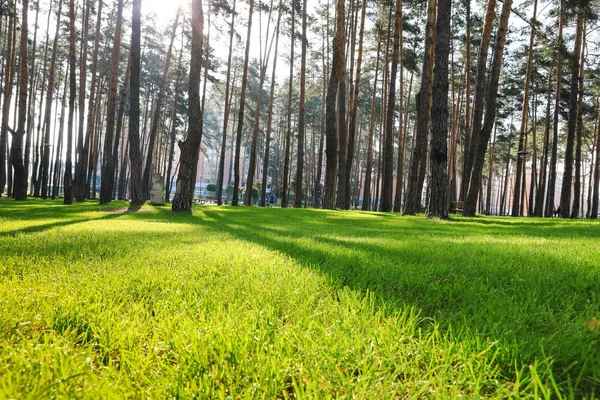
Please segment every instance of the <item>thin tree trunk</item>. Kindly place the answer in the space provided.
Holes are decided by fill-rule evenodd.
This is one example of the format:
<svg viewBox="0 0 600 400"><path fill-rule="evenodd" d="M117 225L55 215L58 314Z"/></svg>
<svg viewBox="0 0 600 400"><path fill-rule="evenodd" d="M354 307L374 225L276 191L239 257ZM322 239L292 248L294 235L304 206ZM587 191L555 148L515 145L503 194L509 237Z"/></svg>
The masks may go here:
<svg viewBox="0 0 600 400"><path fill-rule="evenodd" d="M544 216L544 205L546 204L545 197L547 185L546 185L548 165L549 151L550 123L550 110L552 90L552 79L548 79L549 83L546 106L544 132L543 143L543 147L539 179L538 188L536 195L534 216L539 217Z"/></svg>
<svg viewBox="0 0 600 400"><path fill-rule="evenodd" d="M593 174L594 177L592 201L591 207L590 218L597 219L599 215L600 189L600 96L597 102L597 112L598 114L596 122L595 131L595 166Z"/></svg>
<svg viewBox="0 0 600 400"><path fill-rule="evenodd" d="M471 17L470 6L471 0L466 0L465 31L465 47L465 83L466 87L465 94L466 99L464 119L465 123L463 162L463 171L470 171L472 164L470 158L470 145L472 134L472 128L471 123L472 119L471 108L471 26ZM460 189L459 198L465 200L469 182L464 172ZM494 14L491 17L493 21L495 10L495 1L493 5ZM488 17L489 15L489 5L488 3ZM487 47L485 56L487 57ZM491 29L489 33L491 36Z"/></svg>
<svg viewBox="0 0 600 400"><path fill-rule="evenodd" d="M548 196L546 200L546 204L545 217L551 217L554 212L556 184L558 147L558 123L560 112L561 87L564 44L563 37L564 11L564 0L559 0L559 13L557 46L556 57L556 76L555 99L555 103L553 119L553 137L550 170L548 185Z"/></svg>
<svg viewBox="0 0 600 400"><path fill-rule="evenodd" d="M72 204L73 198L72 171L73 135L76 93L76 70L75 35L75 7L74 0L70 0L69 14L70 18L69 39L69 111L67 131L67 141L66 150L65 169L63 185L64 185L64 204Z"/></svg>
<svg viewBox="0 0 600 400"><path fill-rule="evenodd" d="M225 162L227 138L227 130L229 121L230 109L230 98L229 100L231 85L231 70L233 47L234 27L236 12L236 1L233 0L232 15L231 20L229 38L229 49L226 80L224 112L223 129L218 170L217 185L216 195L217 201L217 205L222 205L222 198L224 178Z"/></svg>
<svg viewBox="0 0 600 400"><path fill-rule="evenodd" d="M52 109L52 102L54 95L54 85L58 42L60 33L60 24L62 5L62 0L59 0L57 18L57 22L50 63L45 106L44 123L43 127L44 137L42 149L42 153L41 170L39 178L41 182L41 196L44 200L48 194L48 172L50 161L51 144L50 141L51 117Z"/></svg>
<svg viewBox="0 0 600 400"><path fill-rule="evenodd" d="M14 48L15 36L13 35L15 27L15 17L13 13L8 16L8 27L7 31L8 35L6 42L4 77L4 88L2 108L2 123L0 131L0 197L7 182L7 175L13 174L10 168L7 169L7 160L11 157L6 157L8 137L9 125L8 126L11 99L12 95L12 85L14 73Z"/></svg>
<svg viewBox="0 0 600 400"><path fill-rule="evenodd" d="M484 96L486 85L486 77L487 61L489 46L496 9L496 0L488 0L487 9L477 61L477 70L474 93L472 116L472 123L469 134L469 143L465 142L464 166L461 189L461 198L465 201L470 186L473 174L473 164L478 143L482 122L484 103ZM472 179L479 179L477 177Z"/></svg>
<svg viewBox="0 0 600 400"><path fill-rule="evenodd" d="M292 1L291 14L291 28L290 35L291 39L289 64L290 68L288 92L287 121L287 127L284 148L283 182L282 189L281 207L286 208L289 202L288 195L290 153L290 143L292 132L291 133L292 109L293 80L294 68L293 70L294 61L295 28L295 8Z"/></svg>
<svg viewBox="0 0 600 400"><path fill-rule="evenodd" d="M232 206L238 206L239 202L240 176L240 163L241 143L244 118L244 113L248 80L248 71L249 55L251 39L252 17L254 5L254 0L249 0L249 8L248 27L247 32L245 53L241 92L237 130L236 137L236 147L234 163L234 181Z"/></svg>
<svg viewBox="0 0 600 400"><path fill-rule="evenodd" d="M303 193L304 153L306 129L306 125L305 121L306 117L305 103L306 91L306 67L307 31L307 0L303 0L302 19L302 33L301 56L300 83L299 113L298 122L298 142L297 161L295 193L295 197L294 208L302 208Z"/></svg>
<svg viewBox="0 0 600 400"><path fill-rule="evenodd" d="M575 168L573 194L573 203L572 207L571 218L579 218L580 216L582 187L581 189L582 149L583 119L582 111L583 99L583 83L584 75L585 53L585 20L581 30L581 49L579 63L577 105L577 117L575 153Z"/></svg>
<svg viewBox="0 0 600 400"><path fill-rule="evenodd" d="M425 46L425 50L421 81L421 88L417 96L417 126L415 134L415 143L411 160L410 171L404 211L404 215L413 215L419 212L421 208L421 201L423 186L427 163L427 142L431 112L432 90L432 83L434 59L434 52L436 9L436 0L428 0Z"/></svg>
<svg viewBox="0 0 600 400"><path fill-rule="evenodd" d="M150 196L150 184L153 165L153 160L154 148L158 129L160 114L162 109L162 105L164 97L166 83L171 62L173 45L179 22L179 18L181 13L181 6L179 6L177 10L172 28L169 45L164 66L163 73L151 123L149 143L145 166L143 174L143 194L146 201Z"/></svg>
<svg viewBox="0 0 600 400"><path fill-rule="evenodd" d="M512 0L504 0L499 25L498 27L490 77L488 87L488 92L486 100L486 112L484 121L481 130L474 130L477 125L475 121L473 125L474 129L473 133L479 135L475 141L476 145L476 152L473 159L473 168L470 179L469 189L464 206L463 216L475 216L481 185L481 175L488 143L496 116L496 105L500 74L502 63L502 59L508 27L508 23L511 10Z"/></svg>
<svg viewBox="0 0 600 400"><path fill-rule="evenodd" d="M104 139L104 143L102 167L102 175L100 199L100 204L106 204L111 201L114 187L114 174L116 162L113 156L115 137L114 138L117 95L119 68L118 70L120 54L122 25L123 0L118 0L117 7L117 20L113 45L110 73L109 92L108 91L107 122L106 131Z"/></svg>
<svg viewBox="0 0 600 400"><path fill-rule="evenodd" d="M529 95L533 56L534 34L533 24L530 29L530 33L528 53L526 64L526 72L522 105L521 121L518 151L519 158L517 159L514 192L511 215L516 216L522 215L521 196L521 182L525 172L526 166L526 155L525 144L527 139ZM532 24L536 20L537 12L537 0L534 0L533 9L533 14L531 20Z"/></svg>
<svg viewBox="0 0 600 400"><path fill-rule="evenodd" d="M280 28L281 17L283 13L283 1L279 0L279 9L277 22L276 26L275 41L274 57L271 80L271 84L270 88L268 116L263 163L262 188L261 189L260 206L265 207L266 205L266 191L267 187L269 163L270 149L270 140L272 129L273 110L274 102L274 96L276 73ZM275 190L273 184L271 186L271 191Z"/></svg>

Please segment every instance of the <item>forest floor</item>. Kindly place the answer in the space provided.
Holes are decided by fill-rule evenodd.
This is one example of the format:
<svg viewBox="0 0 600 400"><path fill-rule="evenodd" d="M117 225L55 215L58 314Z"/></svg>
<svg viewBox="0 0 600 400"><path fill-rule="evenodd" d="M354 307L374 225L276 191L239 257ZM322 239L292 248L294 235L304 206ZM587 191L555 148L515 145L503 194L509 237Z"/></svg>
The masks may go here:
<svg viewBox="0 0 600 400"><path fill-rule="evenodd" d="M600 221L487 217L468 218L454 217L448 221L357 211L199 206L191 213L172 213L168 207L143 206L143 212L127 213L124 201L101 206L92 201L65 207L60 201L29 200L18 203L5 198L0 199L0 398L371 398L598 398L600 387L600 291Z"/></svg>

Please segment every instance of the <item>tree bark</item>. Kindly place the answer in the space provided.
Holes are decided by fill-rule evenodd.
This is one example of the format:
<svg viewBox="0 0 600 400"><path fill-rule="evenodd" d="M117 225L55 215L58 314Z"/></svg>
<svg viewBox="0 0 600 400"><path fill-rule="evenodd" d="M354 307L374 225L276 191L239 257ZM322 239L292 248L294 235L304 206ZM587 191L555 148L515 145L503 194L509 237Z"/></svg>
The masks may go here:
<svg viewBox="0 0 600 400"><path fill-rule="evenodd" d="M474 128L478 126L475 119L473 125L474 129L473 133L478 135L475 141L477 145L475 155L473 159L473 168L470 179L469 189L464 205L463 216L474 216L476 212L481 184L481 175L488 143L495 120L496 114L496 106L503 52L508 28L508 23L511 10L512 0L505 0L503 4L500 20L497 32L496 40L488 88L488 92L486 100L486 110L485 119L482 127L479 131Z"/></svg>
<svg viewBox="0 0 600 400"><path fill-rule="evenodd" d="M106 119L106 131L104 141L102 169L101 191L100 196L100 204L106 204L111 201L114 187L114 176L116 161L113 156L114 138L118 82L121 39L123 6L123 0L118 0L117 7L117 19L112 52L108 98L107 114Z"/></svg>
<svg viewBox="0 0 600 400"><path fill-rule="evenodd" d="M295 197L294 208L302 208L303 193L304 157L306 122L305 124L306 116L305 102L306 94L306 61L307 39L307 0L303 0L302 19L302 33L301 56L300 83L299 113L298 122L298 139L297 162L295 189Z"/></svg>
<svg viewBox="0 0 600 400"><path fill-rule="evenodd" d="M431 116L430 168L431 174L429 188L430 193L427 214L428 218L435 217L444 219L448 218L449 203L448 194L447 151L448 129L448 93L449 89L448 74L448 66L450 42L450 21L452 5L452 0L438 0L437 18L435 40L432 103Z"/></svg>
<svg viewBox="0 0 600 400"><path fill-rule="evenodd" d="M171 33L170 40L163 71L163 74L155 106L151 124L148 149L145 166L143 174L143 193L146 200L150 198L150 184L153 167L153 159L155 143L157 134L161 110L164 97L166 83L171 63L173 45L179 22L179 18L181 13L181 6L179 6L177 10Z"/></svg>
<svg viewBox="0 0 600 400"><path fill-rule="evenodd" d="M11 13L8 17L8 23L5 58L4 79L4 88L2 108L2 124L0 130L0 196L1 196L7 182L7 175L12 174L10 169L7 170L7 146L8 138L10 105L12 94L12 85L14 73L14 48L15 36L13 35L15 28L15 16Z"/></svg>
<svg viewBox="0 0 600 400"><path fill-rule="evenodd" d="M79 101L79 120L76 159L75 166L74 188L75 198L78 201L82 201L86 198L85 171L85 166L84 157L88 157L84 150L85 143L84 134L85 104L87 77L87 64L88 42L89 19L90 9L92 5L92 0L87 0L83 19L83 24L82 41L80 61L80 83L79 88L80 92Z"/></svg>
<svg viewBox="0 0 600 400"><path fill-rule="evenodd" d="M141 44L141 0L133 0L132 15L131 57L130 74L130 85L129 129L128 133L129 141L129 154L131 174L130 183L130 198L132 204L138 206L143 204L145 200L143 195L142 180L142 158L140 146L139 121L140 111L140 90Z"/></svg>
<svg viewBox="0 0 600 400"><path fill-rule="evenodd" d="M326 101L326 170L323 208L332 210L335 206L335 197L336 179L338 163L338 131L336 125L338 118L336 107L336 102L338 95L338 88L345 60L344 48L345 36L345 30L344 26L345 16L345 4L344 0L337 0L336 9L336 30L333 42L333 54L331 70L327 92Z"/></svg>
<svg viewBox="0 0 600 400"><path fill-rule="evenodd" d="M248 80L248 71L249 55L251 39L252 17L254 5L254 0L249 0L249 12L244 64L240 101L237 130L236 135L236 147L234 163L234 181L232 206L238 206L239 202L240 176L240 163L241 143L244 118L244 113Z"/></svg>
<svg viewBox="0 0 600 400"><path fill-rule="evenodd" d="M66 150L65 169L63 185L64 187L64 204L72 204L73 199L72 170L73 135L76 93L76 72L75 33L75 7L74 0L70 0L69 14L70 18L69 39L69 112L67 130L67 139Z"/></svg>
<svg viewBox="0 0 600 400"><path fill-rule="evenodd" d="M199 87L203 48L203 34L204 18L201 0L192 0L192 36L188 94L188 134L185 142L178 142L181 150L179 172L176 187L176 193L173 200L172 211L190 211L193 199L200 146L203 132L202 131ZM252 10L252 0L250 1Z"/></svg>
<svg viewBox="0 0 600 400"><path fill-rule="evenodd" d="M14 170L13 193L15 200L25 200L27 196L27 174L25 170L23 156L23 140L25 132L25 126L27 114L27 105L28 73L27 69L28 51L28 16L29 0L22 0L22 5L21 34L19 49L19 66L20 70L19 85L18 110L17 129L13 133L11 147L11 158L12 166Z"/></svg>
<svg viewBox="0 0 600 400"><path fill-rule="evenodd" d="M427 148L427 142L431 112L432 90L432 85L435 32L434 28L436 17L436 0L428 0L425 46L425 50L421 81L421 87L420 91L417 95L417 123L415 135L415 143L412 155L406 197L403 214L408 215L413 215L417 213L421 210L421 201L424 179L426 170Z"/></svg>

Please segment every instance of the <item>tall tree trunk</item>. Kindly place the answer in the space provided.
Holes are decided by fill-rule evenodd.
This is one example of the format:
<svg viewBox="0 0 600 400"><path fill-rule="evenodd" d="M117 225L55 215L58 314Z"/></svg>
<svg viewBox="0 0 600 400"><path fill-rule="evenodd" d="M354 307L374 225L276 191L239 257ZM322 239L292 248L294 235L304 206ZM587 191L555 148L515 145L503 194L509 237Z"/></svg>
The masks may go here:
<svg viewBox="0 0 600 400"><path fill-rule="evenodd" d="M571 68L570 102L569 111L566 145L564 163L563 177L561 189L560 206L560 216L564 218L569 218L571 214L572 188L573 176L573 163L574 159L573 155L574 149L578 115L578 98L577 98L579 79L579 67L582 43L582 35L584 22L583 11L582 7L578 7L577 20L577 26L575 35L575 46Z"/></svg>
<svg viewBox="0 0 600 400"><path fill-rule="evenodd" d="M14 73L14 48L15 36L13 35L15 28L15 17L12 12L8 17L8 23L5 58L4 79L4 88L2 108L2 124L0 130L0 196L1 196L7 182L7 175L13 174L11 170L7 168L7 148L9 125L9 116L12 93L12 85Z"/></svg>
<svg viewBox="0 0 600 400"><path fill-rule="evenodd" d="M63 143L65 116L65 112L67 100L67 93L69 80L64 78L64 85L61 103L61 109L59 127L57 137L55 141L56 143L54 162L52 185L52 190L51 194L53 200L55 198L59 195L60 183L60 175L62 162L61 158ZM59 82L60 80L60 73L59 75Z"/></svg>
<svg viewBox="0 0 600 400"><path fill-rule="evenodd" d="M267 187L270 152L270 140L272 129L273 110L274 102L274 94L276 77L276 73L280 28L281 17L283 13L283 0L279 0L279 6L278 17L276 26L275 41L274 58L272 70L271 83L270 89L267 128L265 142L265 146L263 162L262 188L261 189L260 206L265 207L266 205L266 191ZM273 192L274 186L272 181L271 190Z"/></svg>
<svg viewBox="0 0 600 400"><path fill-rule="evenodd" d="M290 66L288 93L287 118L287 127L284 146L283 184L282 189L281 207L286 208L289 202L288 195L290 154L290 142L292 134L291 128L292 124L292 105L294 65L294 48L296 32L295 29L295 8L292 0L291 13L291 29L290 34L291 42L290 49L289 68Z"/></svg>
<svg viewBox="0 0 600 400"><path fill-rule="evenodd" d="M130 183L130 198L132 204L138 206L143 204L145 200L142 187L142 156L140 146L139 121L140 113L140 78L141 56L141 0L133 0L132 13L132 22L130 80L130 98L128 131L129 143L129 154L131 174Z"/></svg>
<svg viewBox="0 0 600 400"><path fill-rule="evenodd" d="M474 128L473 134L479 135L474 142L477 144L476 152L473 158L473 168L470 179L469 189L464 206L463 216L475 216L481 185L481 175L488 143L495 120L496 114L496 105L503 52L507 34L509 17L511 10L512 0L505 0L503 4L500 20L497 32L496 40L486 100L486 113L482 128L478 132L475 128L477 125L474 119Z"/></svg>
<svg viewBox="0 0 600 400"><path fill-rule="evenodd" d="M236 12L236 1L232 0L233 4L231 16L231 20L229 36L229 49L226 79L225 101L224 108L223 130L220 153L217 182L216 196L218 205L222 205L222 197L224 181L225 162L227 138L227 131L231 106L230 105L231 73L231 69L233 48L234 27Z"/></svg>
<svg viewBox="0 0 600 400"><path fill-rule="evenodd" d="M66 150L65 169L63 185L64 185L64 204L72 204L73 198L72 171L73 137L76 91L76 65L75 32L75 7L74 0L70 0L69 15L70 19L69 38L69 112L67 130L67 141Z"/></svg>
<svg viewBox="0 0 600 400"><path fill-rule="evenodd" d="M345 37L344 20L345 22L345 4L344 0L337 0L336 9L336 30L333 42L333 54L331 70L327 92L326 101L326 171L324 192L324 201L323 208L332 210L335 206L335 197L336 179L338 163L338 133L336 125L336 121L338 117L336 110L336 102L338 95L339 84L343 70L345 61L344 47Z"/></svg>
<svg viewBox="0 0 600 400"><path fill-rule="evenodd" d="M117 173L115 173L115 179L118 184L114 186L118 193L118 200L125 200L124 194L127 169L127 159L125 155L126 142L125 137L127 135L122 135L123 121L128 92L129 92L129 85L131 73L131 50L129 53L125 79L121 90L117 115L117 119L115 137L113 152L113 157L116 161L119 156L119 142L121 142L121 149L122 153L121 162L121 167ZM121 180L124 183L121 185Z"/></svg>
<svg viewBox="0 0 600 400"><path fill-rule="evenodd" d="M31 83L29 86L27 119L25 151L24 158L24 163L25 175L28 176L29 172L30 157L32 140L32 135L34 120L33 110L35 109L35 102L36 98L35 93L37 84L35 63L36 59L37 38L39 11L39 1L35 1L35 10L36 10L34 26L34 34L32 44L32 48L30 60L31 62L30 71Z"/></svg>
<svg viewBox="0 0 600 400"><path fill-rule="evenodd" d="M179 171L176 192L172 205L172 211L190 211L193 199L199 152L202 138L202 132L199 88L201 67L202 63L204 18L201 0L192 0L192 36L188 94L188 135L184 142L178 142L181 150ZM253 1L251 1L251 10Z"/></svg>
<svg viewBox="0 0 600 400"><path fill-rule="evenodd" d="M600 190L600 96L597 103L597 117L595 131L595 167L593 171L593 177L594 177L592 201L591 207L590 218L597 219L599 214Z"/></svg>
<svg viewBox="0 0 600 400"><path fill-rule="evenodd" d="M119 72L118 68L119 64L121 40L123 5L123 0L118 0L117 7L117 20L113 45L110 73L107 113L106 120L106 131L104 141L102 168L102 175L100 199L100 204L106 204L111 201L114 187L114 174L116 162L113 156L114 139L117 99L118 78Z"/></svg>
<svg viewBox="0 0 600 400"><path fill-rule="evenodd" d="M14 188L13 193L15 200L25 200L27 196L27 175L24 167L23 152L23 140L25 132L25 126L27 114L27 100L28 78L27 64L28 56L27 52L28 48L28 16L29 0L22 0L22 5L21 34L19 49L19 66L20 70L19 85L18 110L17 129L13 132L11 148L11 160L14 171Z"/></svg>
<svg viewBox="0 0 600 400"><path fill-rule="evenodd" d="M181 6L179 6L177 10L171 33L170 40L165 62L160 86L155 106L151 124L148 151L143 176L143 193L146 200L150 198L150 184L153 167L153 157L161 110L164 97L165 88L172 57L172 50L181 12Z"/></svg>
<svg viewBox="0 0 600 400"><path fill-rule="evenodd" d="M383 173L382 196L381 211L388 212L393 211L394 153L394 120L396 97L396 84L399 60L400 44L400 38L402 34L402 0L396 0L392 58L391 73L389 83L389 89L387 103L386 128L383 163Z"/></svg>
<svg viewBox="0 0 600 400"><path fill-rule="evenodd" d="M240 163L241 143L244 118L244 113L248 80L248 71L249 55L251 39L252 17L254 5L254 0L249 0L249 8L248 27L247 32L245 53L241 92L240 97L240 101L237 130L236 135L236 147L234 163L234 181L232 206L238 206L239 202L240 176Z"/></svg>
<svg viewBox="0 0 600 400"><path fill-rule="evenodd" d="M421 82L421 88L417 96L417 125L415 135L415 143L412 155L404 211L404 215L413 215L419 212L421 208L421 201L423 186L427 163L427 140L428 136L431 111L432 91L432 84L435 32L434 28L436 19L436 0L428 0L425 46L425 50Z"/></svg>
<svg viewBox="0 0 600 400"><path fill-rule="evenodd" d="M559 11L558 32L556 58L556 75L555 98L555 102L553 120L553 136L551 156L550 171L548 183L548 195L546 201L545 217L550 217L553 215L555 203L556 179L557 174L558 140L558 122L560 113L561 85L563 66L564 45L563 36L564 14L564 0L559 0Z"/></svg>
<svg viewBox="0 0 600 400"><path fill-rule="evenodd" d="M169 145L167 166L167 170L165 180L166 183L165 188L165 201L170 202L173 174L172 175L176 137L177 128L176 130L177 107L179 100L179 96L182 66L181 63L183 51L183 47L180 51L175 84L174 96L171 120L172 122L169 140ZM218 201L221 201L221 197L217 195ZM219 193L218 189L216 193Z"/></svg>
<svg viewBox="0 0 600 400"><path fill-rule="evenodd" d="M472 134L472 128L471 124L472 120L471 107L471 17L470 6L471 0L465 0L466 9L465 22L465 47L466 45L465 54L465 84L466 88L465 93L465 115L464 119L465 123L463 159L463 171L470 171L472 164L470 158L470 145ZM464 200L468 189L469 180L465 178L465 172L463 172L460 189L459 198ZM495 1L492 9L494 13L491 17L493 21L495 10ZM491 36L491 24L488 36L488 44L485 46L489 46L489 36ZM488 12L487 16L489 17L490 5L488 1ZM487 47L484 52L487 59Z"/></svg>
<svg viewBox="0 0 600 400"><path fill-rule="evenodd" d="M90 10L92 6L92 0L87 0L85 10L83 14L83 24L82 41L80 57L79 112L79 119L77 145L75 168L74 185L75 200L81 201L85 200L86 195L85 174L85 164L83 160L87 155L84 151L85 142L84 135L85 104L87 77L87 64L88 42L89 18Z"/></svg>
<svg viewBox="0 0 600 400"><path fill-rule="evenodd" d="M452 0L438 0L437 18L435 40L435 61L434 65L431 122L430 163L431 175L429 187L430 194L427 212L427 217L448 218L449 201L448 195L447 151L448 129L448 93L449 89L448 74L448 66L450 42L450 21L452 5Z"/></svg>
<svg viewBox="0 0 600 400"><path fill-rule="evenodd" d="M465 142L464 166L461 189L461 198L465 201L472 178L473 164L478 144L478 136L481 130L484 104L484 93L486 89L486 77L487 61L489 46L496 9L496 0L488 0L486 15L484 23L481 41L478 54L477 65L477 69L474 92L472 116L472 123L470 127L469 138L469 143Z"/></svg>
<svg viewBox="0 0 600 400"><path fill-rule="evenodd" d="M303 192L304 157L306 125L305 121L306 117L305 103L306 91L306 61L307 39L307 0L303 0L302 17L302 33L301 56L300 83L299 113L298 122L298 143L297 160L295 194L294 208L302 208Z"/></svg>
<svg viewBox="0 0 600 400"><path fill-rule="evenodd" d="M552 90L552 79L548 79L549 84L547 96L545 115L545 120L543 140L543 148L542 153L538 187L535 203L534 216L539 217L544 216L544 211L546 188L549 152L550 122L550 110Z"/></svg>
<svg viewBox="0 0 600 400"><path fill-rule="evenodd" d="M586 25L584 20L581 32L581 48L579 62L577 104L577 117L575 153L575 169L573 191L573 203L572 207L571 218L579 218L582 201L581 200L581 194L582 190L581 185L582 142L583 128L583 117L582 113L583 99L583 88L585 56Z"/></svg>
<svg viewBox="0 0 600 400"><path fill-rule="evenodd" d="M521 198L521 191L522 177L526 168L526 155L525 144L527 139L529 95L533 56L534 34L534 29L532 25L530 32L528 55L526 63L526 72L522 105L521 121L518 151L518 157L516 167L516 173L514 191L511 215L516 216L522 215ZM537 0L534 0L533 9L533 14L531 20L532 24L535 22L537 14Z"/></svg>
<svg viewBox="0 0 600 400"><path fill-rule="evenodd" d="M377 83L379 68L379 62L381 47L382 32L380 29L377 40L377 52L375 64L374 80L370 114L369 130L367 142L367 155L365 171L365 177L363 195L362 211L368 211L371 209L371 196L372 175L373 153L374 131L376 115L375 117L377 97Z"/></svg>
<svg viewBox="0 0 600 400"><path fill-rule="evenodd" d="M44 125L43 129L44 135L42 150L41 172L39 178L41 181L41 196L44 200L48 194L48 185L51 145L50 137L52 108L54 93L54 85L58 42L60 33L60 25L62 5L62 0L59 0L57 18L57 22L55 36L53 44L49 69L48 86L46 97L44 119Z"/></svg>

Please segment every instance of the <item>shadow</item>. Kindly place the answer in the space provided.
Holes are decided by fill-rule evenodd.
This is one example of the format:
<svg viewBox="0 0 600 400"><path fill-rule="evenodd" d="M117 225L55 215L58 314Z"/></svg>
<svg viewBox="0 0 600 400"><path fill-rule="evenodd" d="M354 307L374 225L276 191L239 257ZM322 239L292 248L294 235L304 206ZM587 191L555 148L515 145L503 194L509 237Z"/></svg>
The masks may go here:
<svg viewBox="0 0 600 400"><path fill-rule="evenodd" d="M248 208L232 210L202 208L194 217L193 223L276 251L325 276L334 288L348 287L366 295L374 293L382 310L392 312L402 307L415 307L419 312L426 330L432 320L437 322L441 328L458 339L478 336L503 343L508 350L499 355L499 367L506 376L515 377L514 364L527 365L540 360L547 360L559 385L573 385L583 394L588 395L600 389L600 335L591 334L582 327L582 321L599 313L600 273L597 263L589 258L566 258L556 247L569 247L564 238L596 239L599 235L589 224L582 228L576 221L563 226L564 221L495 221L489 224L486 220L428 221L418 218L370 215L365 221L360 213L353 214L315 210L257 210ZM536 245L539 237L549 242L547 248ZM593 355L582 355L582 349L588 349ZM523 245L524 240L532 241L534 245Z"/></svg>

